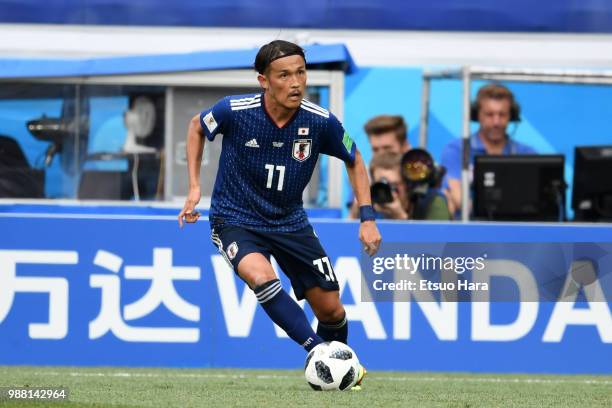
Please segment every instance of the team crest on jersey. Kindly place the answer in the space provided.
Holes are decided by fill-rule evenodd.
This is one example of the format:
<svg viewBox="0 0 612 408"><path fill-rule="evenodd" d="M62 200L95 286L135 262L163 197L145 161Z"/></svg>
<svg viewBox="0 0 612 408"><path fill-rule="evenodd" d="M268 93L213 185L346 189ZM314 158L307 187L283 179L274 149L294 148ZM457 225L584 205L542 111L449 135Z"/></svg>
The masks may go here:
<svg viewBox="0 0 612 408"><path fill-rule="evenodd" d="M310 157L311 153L311 149L312 139L298 139L293 142L292 156L296 161L302 162L306 160Z"/></svg>
<svg viewBox="0 0 612 408"><path fill-rule="evenodd" d="M226 253L229 259L232 260L234 259L238 252L238 246L236 242L234 240L228 247L226 251Z"/></svg>

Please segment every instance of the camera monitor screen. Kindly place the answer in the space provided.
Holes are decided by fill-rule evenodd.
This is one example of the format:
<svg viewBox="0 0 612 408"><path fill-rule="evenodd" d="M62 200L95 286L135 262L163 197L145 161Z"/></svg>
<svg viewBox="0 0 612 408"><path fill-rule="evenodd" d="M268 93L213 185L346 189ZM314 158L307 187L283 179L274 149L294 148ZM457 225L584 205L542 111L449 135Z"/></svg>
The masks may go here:
<svg viewBox="0 0 612 408"><path fill-rule="evenodd" d="M582 221L612 221L612 145L606 146L579 146L575 148L574 165L574 174L572 196L572 207L575 212L575 220Z"/></svg>
<svg viewBox="0 0 612 408"><path fill-rule="evenodd" d="M503 156L487 155L475 157L474 172L474 218L482 220L517 221L563 221L565 216L565 208L564 155L523 155Z"/></svg>

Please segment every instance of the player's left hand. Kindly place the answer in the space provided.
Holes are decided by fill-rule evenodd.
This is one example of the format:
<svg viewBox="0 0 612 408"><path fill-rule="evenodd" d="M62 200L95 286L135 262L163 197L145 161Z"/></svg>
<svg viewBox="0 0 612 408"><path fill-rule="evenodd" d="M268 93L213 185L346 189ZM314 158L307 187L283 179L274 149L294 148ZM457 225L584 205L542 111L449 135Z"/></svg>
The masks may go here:
<svg viewBox="0 0 612 408"><path fill-rule="evenodd" d="M374 221L365 221L360 224L359 238L364 245L364 248L368 255L372 256L378 251L382 238Z"/></svg>
<svg viewBox="0 0 612 408"><path fill-rule="evenodd" d="M183 208L179 214L178 219L179 225L182 229L184 220L187 223L194 223L200 218L200 214L195 208L199 201L201 196L200 189L199 187L195 188L191 187L188 194Z"/></svg>

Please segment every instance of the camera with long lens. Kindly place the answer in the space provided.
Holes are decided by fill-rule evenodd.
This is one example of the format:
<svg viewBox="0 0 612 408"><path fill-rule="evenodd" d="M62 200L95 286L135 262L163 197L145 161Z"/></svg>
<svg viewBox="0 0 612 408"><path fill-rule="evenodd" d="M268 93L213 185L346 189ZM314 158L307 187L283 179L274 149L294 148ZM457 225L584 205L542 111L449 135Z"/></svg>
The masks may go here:
<svg viewBox="0 0 612 408"><path fill-rule="evenodd" d="M441 185L442 180L445 173L445 168L441 166L436 165L431 155L426 150L418 148L413 148L403 155L401 161L401 174L408 191L408 198L411 204L410 209L410 218L415 219L427 219L430 206L433 201L438 194L438 189Z"/></svg>
<svg viewBox="0 0 612 408"><path fill-rule="evenodd" d="M373 183L370 188L371 192L372 202L376 204L385 204L393 202L393 193L396 189L387 179L383 177L378 181Z"/></svg>
<svg viewBox="0 0 612 408"><path fill-rule="evenodd" d="M431 155L426 150L419 148L413 148L403 155L401 161L401 174L404 181L409 188L409 194L426 194L430 188L436 188L440 187L442 179L445 173L444 167L436 165Z"/></svg>

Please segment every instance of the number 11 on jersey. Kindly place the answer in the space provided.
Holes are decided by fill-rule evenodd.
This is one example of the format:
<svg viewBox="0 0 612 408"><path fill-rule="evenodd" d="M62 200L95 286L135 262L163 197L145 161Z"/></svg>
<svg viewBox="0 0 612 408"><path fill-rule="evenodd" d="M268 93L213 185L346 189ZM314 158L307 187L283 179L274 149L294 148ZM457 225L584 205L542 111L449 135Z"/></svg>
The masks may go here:
<svg viewBox="0 0 612 408"><path fill-rule="evenodd" d="M283 187L284 178L285 170L285 166L276 165L270 164L266 164L265 167L268 172L267 179L266 188L271 189L272 187L274 175L275 168L279 173L277 188L278 191L282 191Z"/></svg>

